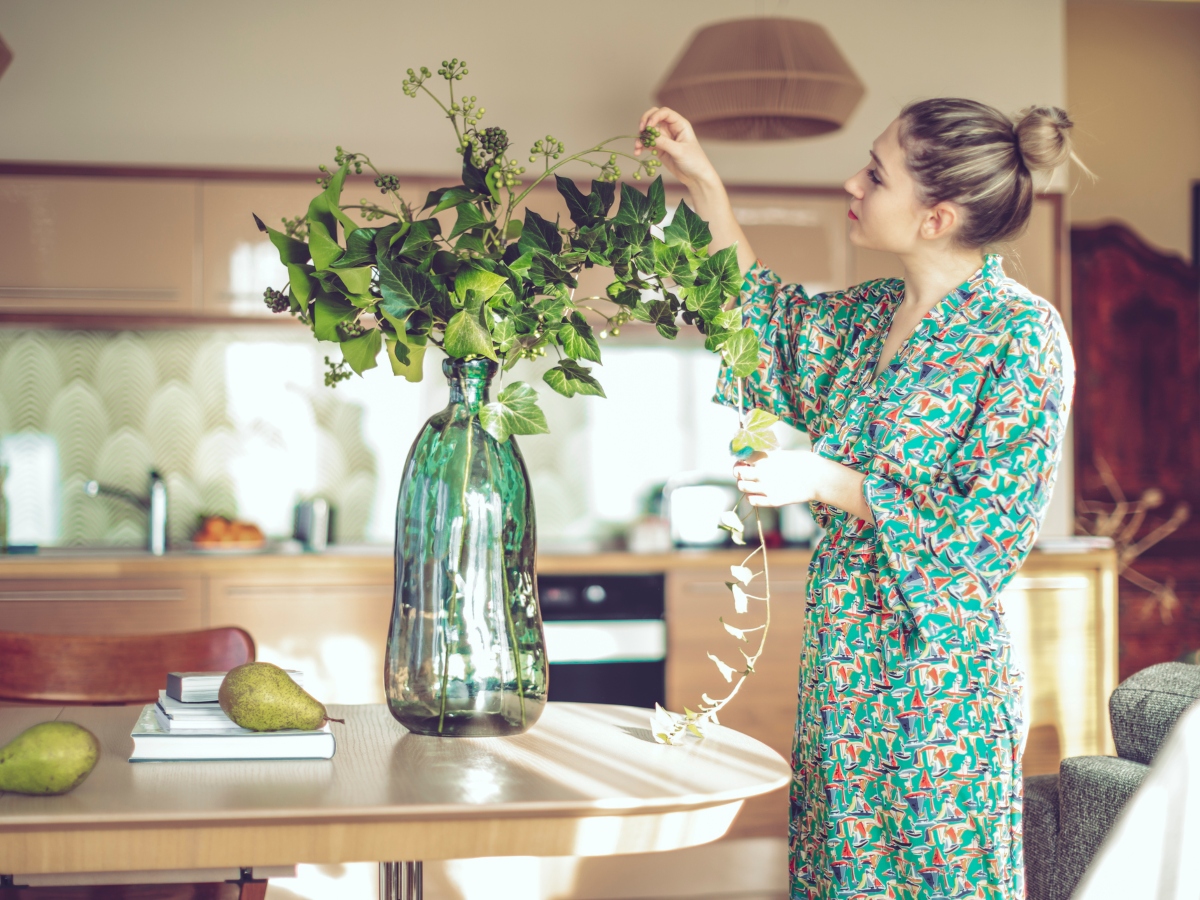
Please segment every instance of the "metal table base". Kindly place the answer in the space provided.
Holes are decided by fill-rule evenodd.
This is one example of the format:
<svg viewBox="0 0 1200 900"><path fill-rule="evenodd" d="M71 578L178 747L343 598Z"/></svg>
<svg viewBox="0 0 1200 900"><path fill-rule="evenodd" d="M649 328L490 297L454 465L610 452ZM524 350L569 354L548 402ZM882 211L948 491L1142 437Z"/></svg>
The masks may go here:
<svg viewBox="0 0 1200 900"><path fill-rule="evenodd" d="M405 861L407 862L379 862L379 900L423 900L423 869L422 862Z"/></svg>

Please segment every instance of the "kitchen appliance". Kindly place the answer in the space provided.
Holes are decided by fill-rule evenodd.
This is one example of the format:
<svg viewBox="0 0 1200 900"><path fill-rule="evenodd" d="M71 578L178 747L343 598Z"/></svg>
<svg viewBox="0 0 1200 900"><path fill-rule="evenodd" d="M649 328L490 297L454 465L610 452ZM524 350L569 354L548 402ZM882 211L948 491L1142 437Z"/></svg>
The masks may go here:
<svg viewBox="0 0 1200 900"><path fill-rule="evenodd" d="M645 707L665 702L665 670L667 639L665 619L665 577L661 574L600 574L592 575L538 575L538 588L549 663L549 700L606 703Z"/></svg>
<svg viewBox="0 0 1200 900"><path fill-rule="evenodd" d="M723 513L734 508L742 497L733 479L706 475L702 473L683 473L667 481L663 489L663 501L673 543L677 546L694 547L720 547L730 543L729 534L717 526Z"/></svg>
<svg viewBox="0 0 1200 900"><path fill-rule="evenodd" d="M334 511L331 505L325 499L318 497L295 504L294 516L293 538L301 542L308 552L322 552L333 540L333 527Z"/></svg>

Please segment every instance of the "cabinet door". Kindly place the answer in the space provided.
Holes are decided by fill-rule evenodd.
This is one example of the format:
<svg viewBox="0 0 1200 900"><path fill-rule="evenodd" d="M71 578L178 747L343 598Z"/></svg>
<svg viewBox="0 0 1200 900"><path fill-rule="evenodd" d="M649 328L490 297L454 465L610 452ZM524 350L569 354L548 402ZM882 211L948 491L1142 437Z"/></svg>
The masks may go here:
<svg viewBox="0 0 1200 900"><path fill-rule="evenodd" d="M102 315L109 313L167 315L194 313L197 231L197 182L191 180L22 176L0 176L0 310L53 314L66 312Z"/></svg>
<svg viewBox="0 0 1200 900"><path fill-rule="evenodd" d="M755 627L763 622L763 603L752 600L746 615L735 614L731 594L725 583L731 579L728 568L705 567L676 570L668 574L666 608L668 632L667 695L669 709L695 708L703 692L716 699L725 696L731 689L707 655L710 651L735 667L742 661L739 647L752 651L757 645L757 634L748 635L748 643L742 644L724 631L719 618L738 627ZM756 738L790 760L796 705L800 652L803 638L806 568L794 565L771 568L771 624L762 658L734 700L720 716L721 723ZM726 837L737 838L759 836L786 837L788 819L787 791L779 791L747 801Z"/></svg>
<svg viewBox="0 0 1200 900"><path fill-rule="evenodd" d="M177 576L115 579L0 580L0 630L33 633L88 634L137 634L194 630L202 627L202 579L198 576Z"/></svg>
<svg viewBox="0 0 1200 900"><path fill-rule="evenodd" d="M304 688L324 703L383 703L383 662L392 606L392 584L389 572L385 580L354 580L327 576L291 581L279 576L211 578L207 619L209 626L236 625L246 629L256 641L257 659L304 672Z"/></svg>
<svg viewBox="0 0 1200 900"><path fill-rule="evenodd" d="M264 305L263 292L268 287L287 292L288 275L267 235L258 230L252 215L257 215L270 227L282 230L282 218L303 217L310 202L319 191L314 179L297 179L293 181L204 181L201 190L203 258L203 311L210 315L269 318L275 315Z"/></svg>

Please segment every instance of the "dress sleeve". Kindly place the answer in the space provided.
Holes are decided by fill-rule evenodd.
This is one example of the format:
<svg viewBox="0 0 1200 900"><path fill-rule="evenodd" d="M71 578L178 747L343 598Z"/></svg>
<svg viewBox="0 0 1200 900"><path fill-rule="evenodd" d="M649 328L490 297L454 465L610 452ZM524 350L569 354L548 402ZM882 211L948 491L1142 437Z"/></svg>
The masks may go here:
<svg viewBox="0 0 1200 900"><path fill-rule="evenodd" d="M741 399L733 373L723 364L718 378L715 401L731 406L756 407L772 413L790 425L804 430L814 439L824 430L822 401L844 354L843 341L853 302L845 290L809 296L800 284L782 284L780 277L759 261L746 273L740 294L743 327L751 327L759 338L759 368L743 381Z"/></svg>
<svg viewBox="0 0 1200 900"><path fill-rule="evenodd" d="M867 473L862 492L875 520L874 536L882 600L910 626L914 626L922 639L958 642L967 650L975 639L965 624L990 608L990 600L1006 585L1032 548L1049 503L1066 429L1074 383L1074 367L1070 348L1058 316L1052 311L1015 333L993 363L965 437L933 484L905 484L872 470Z"/></svg>

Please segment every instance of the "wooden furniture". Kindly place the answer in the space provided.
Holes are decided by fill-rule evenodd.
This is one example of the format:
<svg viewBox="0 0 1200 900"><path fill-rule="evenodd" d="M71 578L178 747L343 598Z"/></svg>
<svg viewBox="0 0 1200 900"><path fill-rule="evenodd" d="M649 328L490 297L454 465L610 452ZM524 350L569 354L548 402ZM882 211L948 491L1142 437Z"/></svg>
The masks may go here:
<svg viewBox="0 0 1200 900"><path fill-rule="evenodd" d="M81 705L147 703L156 701L170 671L222 671L255 660L255 645L250 635L241 628L225 627L200 631L146 635L76 635L0 632L0 700L21 702Z"/></svg>
<svg viewBox="0 0 1200 900"><path fill-rule="evenodd" d="M287 277L265 235L256 230L251 211L276 228L284 217L302 216L317 190L313 172L216 170L43 163L0 163L0 322L75 328L173 327L186 324L271 323L299 328L289 316L273 316L262 303L263 287L283 287ZM888 255L859 250L849 243L846 230L847 195L838 187L730 185L729 192L736 214L759 255L788 281L802 281L811 292L845 287L867 279L899 274L899 261ZM1049 194L1037 198L1030 228L1007 252L1007 271L1066 312L1064 283L1066 267L1061 195ZM400 176L403 195L420 208L428 191L455 182L454 176ZM543 182L525 202L546 217L567 216L566 205L551 182ZM604 296L612 271L596 267L581 272L577 297ZM350 176L344 196L347 203L379 195L368 176ZM673 206L687 195L680 185L667 183L667 202ZM653 333L653 327L630 322L626 337Z"/></svg>
<svg viewBox="0 0 1200 900"><path fill-rule="evenodd" d="M86 599L37 601L37 584L90 584L97 595L90 616L79 619L78 632L119 621L125 607L107 591L111 583L133 591L144 581L163 591L176 579L197 581L199 625L240 625L255 635L258 659L301 669L312 692L326 703L382 702L382 654L391 612L393 561L387 547L373 554L341 552L327 555L214 557L184 554L62 558L47 556L0 558L0 629L50 631L49 622L66 631L73 625L56 612L65 601L86 608ZM1053 772L1063 756L1112 752L1104 703L1116 683L1116 560L1111 550L1032 553L1005 596L1008 618L1027 677L1026 703L1029 732L1024 765L1029 774ZM666 702L669 708L693 707L703 691L719 697L727 686L707 656L708 651L736 656L738 643L724 632L717 618L750 624L753 616L736 617L728 594L729 566L742 561L743 552L722 550L644 555L617 553L574 556L541 555L538 570L547 574L665 572L668 643ZM809 550L772 550L773 621L764 660L721 720L789 758L795 712ZM747 800L729 834L732 839L786 835L787 795L781 791Z"/></svg>
<svg viewBox="0 0 1200 900"><path fill-rule="evenodd" d="M95 732L102 744L101 760L87 780L66 797L0 796L0 870L19 884L24 874L156 868L173 869L404 859L412 861L510 855L593 856L660 851L699 845L724 835L745 799L780 788L791 775L787 763L763 743L724 727L704 740L673 748L653 742L645 709L552 702L531 732L507 739L441 739L408 734L381 705L335 706L330 712L347 723L333 726L339 749L332 760L128 764L129 732L139 711L127 708L0 708L0 745L30 725L62 714ZM384 864L385 876L397 869Z"/></svg>
<svg viewBox="0 0 1200 900"><path fill-rule="evenodd" d="M1150 247L1128 227L1116 224L1071 231L1073 294L1075 301L1074 345L1079 373L1074 407L1076 499L1106 502L1114 500L1101 478L1097 460L1106 462L1124 494L1134 500L1150 488L1162 491L1163 502L1154 521L1163 521L1180 501L1190 505L1191 515L1179 530L1137 560L1133 568L1161 584L1173 584L1179 608L1162 607L1150 594L1123 578L1121 585L1122 608L1120 670L1123 677L1155 663L1176 659L1183 653L1200 648L1200 267Z"/></svg>

